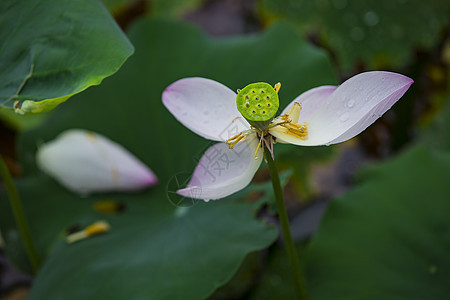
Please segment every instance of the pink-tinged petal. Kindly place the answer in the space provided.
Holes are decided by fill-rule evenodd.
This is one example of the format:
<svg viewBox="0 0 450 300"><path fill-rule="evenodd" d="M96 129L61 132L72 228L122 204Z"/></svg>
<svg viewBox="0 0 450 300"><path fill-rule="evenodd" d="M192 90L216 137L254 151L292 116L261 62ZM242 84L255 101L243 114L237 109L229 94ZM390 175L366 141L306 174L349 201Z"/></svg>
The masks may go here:
<svg viewBox="0 0 450 300"><path fill-rule="evenodd" d="M281 114L286 114L296 102L301 104L302 108L298 122L298 123L302 123L312 116L324 103L327 98L336 90L337 86L321 86L309 90L303 93L296 98L288 105L286 107Z"/></svg>
<svg viewBox="0 0 450 300"><path fill-rule="evenodd" d="M236 134L249 128L249 124L244 118L234 119L241 116L236 107L236 93L227 87L213 80L195 77L197 78L185 78L177 81L166 88L162 95L162 100L167 109L173 114L178 121L191 130L204 138L216 141L224 141Z"/></svg>
<svg viewBox="0 0 450 300"><path fill-rule="evenodd" d="M355 136L364 130L390 108L397 101L401 98L413 82L413 80L403 75L389 72L376 71L359 74L347 80L341 85L326 99L321 107L317 109L315 113L306 120L308 127L308 134L307 139L303 140L291 135L283 135L279 134L278 129L271 130L271 133L282 141L294 144L307 146L326 145L342 142L347 140Z"/></svg>
<svg viewBox="0 0 450 300"><path fill-rule="evenodd" d="M258 142L255 136L252 136L245 142L238 143L233 149L229 149L225 143L219 143L212 146L204 153L195 169L191 179L186 188L178 190L177 193L185 197L200 199L206 201L220 199L228 196L242 189L248 185L261 164L263 156L262 151L259 151L256 160L254 155Z"/></svg>
<svg viewBox="0 0 450 300"><path fill-rule="evenodd" d="M122 146L99 134L79 129L73 129L64 132L55 139L41 146L36 155L37 163L40 169L52 177L68 189L80 195L86 195L98 192L131 191L141 190L157 183L157 178L152 171Z"/></svg>

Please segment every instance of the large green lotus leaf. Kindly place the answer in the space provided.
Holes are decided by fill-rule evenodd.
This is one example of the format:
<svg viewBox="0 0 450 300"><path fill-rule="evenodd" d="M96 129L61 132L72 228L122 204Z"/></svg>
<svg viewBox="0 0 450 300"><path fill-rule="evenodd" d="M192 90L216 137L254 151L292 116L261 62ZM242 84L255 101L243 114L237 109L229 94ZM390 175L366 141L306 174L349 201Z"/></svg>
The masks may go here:
<svg viewBox="0 0 450 300"><path fill-rule="evenodd" d="M226 282L235 271L247 253L263 248L272 242L276 236L276 229L254 218L255 205L228 201L221 201L209 204L203 202L193 206L174 209L167 198L166 187L162 185L146 193L138 195L111 195L106 198L100 196L82 199L70 194L43 175L20 183L21 193L26 200L31 199L36 201L26 201L30 222L35 225L32 229L34 234L39 237L38 248L44 249L50 245L54 248L35 280L29 299L126 299L200 299L205 297L216 288ZM77 225L84 226L99 219L108 221L112 230L107 234L69 245L62 238L62 226ZM123 213L116 215L102 215L92 209L95 200L109 199L125 203L126 208ZM7 238L14 232L8 228Z"/></svg>
<svg viewBox="0 0 450 300"><path fill-rule="evenodd" d="M276 229L254 218L258 205L238 201L249 193L258 194L268 190L252 187L230 199L197 204L188 208L175 208L166 193L173 188L173 176L190 174L202 153L210 143L197 136L176 121L161 103L161 93L167 85L180 78L190 76L202 76L215 79L236 90L254 81L282 82L282 107L303 91L317 85L335 83L335 75L325 54L306 43L289 27L278 25L261 34L246 38L234 38L223 40L209 39L195 27L173 22L143 19L130 29L129 36L136 48L136 53L116 75L104 81L102 85L76 96L76 100L58 108L41 128L20 135L20 156L27 176L18 183L39 251L48 257L33 286L30 299L122 299L130 297L134 299L202 299L228 280L248 253L269 246L276 237ZM120 194L102 195L81 199L66 191L49 178L38 171L34 162L34 150L39 143L52 139L63 130L74 127L92 130L105 135L123 145L153 169L160 179L159 186L142 194ZM100 219L109 220L112 228L111 233L67 246L60 238L65 229L77 224L83 226ZM8 254L18 265L25 260L6 201L1 201L0 224L6 240ZM111 216L101 215L91 208L96 200L111 199L125 204L126 208L123 213Z"/></svg>
<svg viewBox="0 0 450 300"><path fill-rule="evenodd" d="M450 210L448 175L450 168L450 157L448 153L436 153L419 146L391 161L372 168L364 173L364 182L345 195L332 201L324 216L322 223L308 250L308 288L312 299L447 299L450 292L449 280L450 276L450 219L447 214Z"/></svg>
<svg viewBox="0 0 450 300"><path fill-rule="evenodd" d="M358 63L363 63L370 67L401 66L411 59L416 50L431 49L440 39L443 28L449 24L448 14L450 9L450 1L434 0L427 1L417 0L372 0L368 1L346 0L316 0L312 1L294 0L261 0L262 5L269 18L282 18L293 22L299 26L304 33L318 32L325 45L337 54L338 60L342 67L347 70L353 67Z"/></svg>
<svg viewBox="0 0 450 300"><path fill-rule="evenodd" d="M281 245L277 245L280 247L273 247L269 256L269 260L267 266L258 286L254 289L248 299L249 300L261 300L284 299L296 299L296 291L291 268L286 252L286 249ZM298 243L296 246L297 254L300 261L300 268L303 268L305 253L305 249L307 242L303 243Z"/></svg>
<svg viewBox="0 0 450 300"><path fill-rule="evenodd" d="M0 40L2 45L0 49L0 105L9 108L14 107L20 114L29 114L38 113L50 110L73 95L78 93L93 85L98 85L106 77L116 72L124 62L133 52L133 47L102 4L95 0L81 0L77 1L67 0L3 0L0 5Z"/></svg>

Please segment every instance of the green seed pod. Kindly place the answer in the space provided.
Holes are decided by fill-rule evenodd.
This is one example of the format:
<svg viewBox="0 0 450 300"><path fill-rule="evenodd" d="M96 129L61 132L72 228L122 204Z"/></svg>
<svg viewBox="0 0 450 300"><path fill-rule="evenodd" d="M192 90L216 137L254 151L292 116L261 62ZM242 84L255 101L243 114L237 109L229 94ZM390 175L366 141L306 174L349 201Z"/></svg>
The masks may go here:
<svg viewBox="0 0 450 300"><path fill-rule="evenodd" d="M279 100L278 95L274 88L270 84L262 82L254 83L248 85L238 92L236 100L236 104L239 111L247 120L250 124L264 130L274 117L279 107Z"/></svg>

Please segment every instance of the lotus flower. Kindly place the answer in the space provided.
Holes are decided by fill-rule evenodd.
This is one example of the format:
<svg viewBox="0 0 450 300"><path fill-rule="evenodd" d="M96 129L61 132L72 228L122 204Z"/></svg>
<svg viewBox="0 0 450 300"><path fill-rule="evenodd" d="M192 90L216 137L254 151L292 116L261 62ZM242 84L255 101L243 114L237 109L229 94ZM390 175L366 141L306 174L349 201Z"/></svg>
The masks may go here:
<svg viewBox="0 0 450 300"><path fill-rule="evenodd" d="M237 94L225 86L213 80L202 78L185 78L177 81L167 87L162 96L163 103L178 121L197 134L209 140L221 142L210 147L201 158L187 187L176 191L182 196L200 199L207 201L223 198L240 190L249 184L263 159L261 148L266 146L273 155L272 145L277 142L305 146L329 145L346 141L359 134L389 109L407 90L413 82L410 78L391 72L374 71L359 74L349 79L339 86L322 86L306 91L292 101L278 117L274 118L278 105L278 84L273 87L266 83L256 83L239 90Z"/></svg>
<svg viewBox="0 0 450 300"><path fill-rule="evenodd" d="M152 171L122 146L99 134L79 129L71 129L60 134L56 139L45 144L40 147L36 155L39 168L46 173L51 176L68 189L78 194L83 195L99 192L128 191L133 191L140 190L153 185L157 184L157 178Z"/></svg>

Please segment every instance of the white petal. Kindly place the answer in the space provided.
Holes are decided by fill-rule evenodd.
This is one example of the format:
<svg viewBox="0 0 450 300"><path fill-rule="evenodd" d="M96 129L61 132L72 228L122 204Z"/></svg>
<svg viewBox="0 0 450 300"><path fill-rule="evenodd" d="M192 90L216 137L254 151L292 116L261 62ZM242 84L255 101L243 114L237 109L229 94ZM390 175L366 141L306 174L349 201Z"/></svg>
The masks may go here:
<svg viewBox="0 0 450 300"><path fill-rule="evenodd" d="M314 114L305 120L308 126L308 136L306 140L299 139L291 135L281 134L280 128L273 128L270 133L284 141L294 144L308 146L312 146L339 143L347 140L357 135L365 129L389 109L406 91L413 82L410 78L399 74L388 72L375 71L358 74L346 81L341 85L326 99L321 107L316 110Z"/></svg>
<svg viewBox="0 0 450 300"><path fill-rule="evenodd" d="M262 162L263 154L260 150L255 160L254 155L258 142L255 136L251 136L247 141L239 143L232 149L228 149L228 145L221 143L215 144L206 151L200 160L186 188L178 190L177 193L183 196L191 198L202 199L206 201L219 199L230 195L242 189L248 185Z"/></svg>
<svg viewBox="0 0 450 300"><path fill-rule="evenodd" d="M309 90L303 93L296 98L283 110L282 115L287 113L296 102L301 104L302 108L299 119L297 123L302 123L309 118L316 112L318 108L320 108L328 97L336 90L337 86L321 86Z"/></svg>
<svg viewBox="0 0 450 300"><path fill-rule="evenodd" d="M322 86L315 88L311 89L303 93L296 98L288 105L286 107L280 115L284 115L288 113L294 105L294 103L299 103L301 107L300 115L297 122L298 124L302 124L316 112L325 102L328 97L336 90L337 86ZM279 126L269 129L270 134L276 137L278 142L282 143L301 144L306 141L290 134L288 134L288 130L286 128Z"/></svg>
<svg viewBox="0 0 450 300"><path fill-rule="evenodd" d="M234 119L241 116L236 107L236 93L227 87L213 80L202 78L184 78L173 83L165 89L162 95L162 100L167 109L173 114L178 121L191 130L199 135L211 140L218 141L224 141L238 133L249 128L248 122L242 117L233 122Z"/></svg>
<svg viewBox="0 0 450 300"><path fill-rule="evenodd" d="M139 190L157 183L157 179L153 172L128 151L120 145L99 134L79 129L72 129L62 133L56 139L45 144L40 147L36 155L37 163L40 169L55 179L68 189L78 194L85 195L97 192L128 191Z"/></svg>

